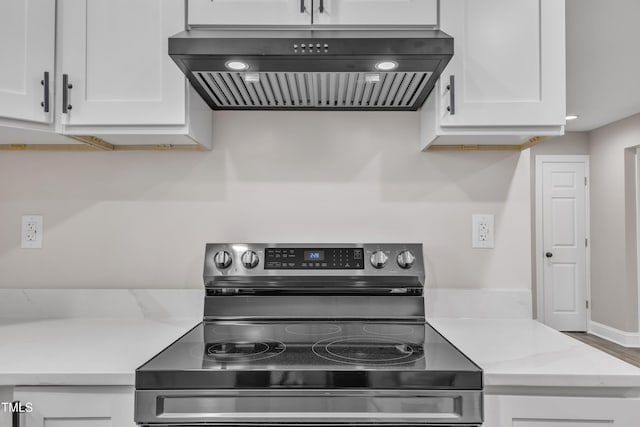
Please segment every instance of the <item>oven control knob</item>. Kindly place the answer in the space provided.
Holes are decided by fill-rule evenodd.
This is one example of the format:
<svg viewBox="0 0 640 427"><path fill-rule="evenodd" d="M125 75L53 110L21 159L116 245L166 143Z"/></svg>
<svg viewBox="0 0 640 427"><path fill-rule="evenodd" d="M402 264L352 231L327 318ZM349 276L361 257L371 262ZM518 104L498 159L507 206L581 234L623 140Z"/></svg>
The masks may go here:
<svg viewBox="0 0 640 427"><path fill-rule="evenodd" d="M379 269L383 268L386 264L388 257L383 251L376 251L371 255L370 260L371 263L374 268Z"/></svg>
<svg viewBox="0 0 640 427"><path fill-rule="evenodd" d="M246 250L243 254L241 258L241 261L244 267L248 269L252 269L256 267L257 266L259 262L259 258L256 252L255 252L251 250Z"/></svg>
<svg viewBox="0 0 640 427"><path fill-rule="evenodd" d="M398 254L397 259L397 263L401 268L405 269L409 269L413 265L415 261L415 257L413 253L409 250L405 250Z"/></svg>
<svg viewBox="0 0 640 427"><path fill-rule="evenodd" d="M232 259L230 253L226 251L218 251L214 256L214 260L215 266L219 269L225 269L229 267L232 263Z"/></svg>

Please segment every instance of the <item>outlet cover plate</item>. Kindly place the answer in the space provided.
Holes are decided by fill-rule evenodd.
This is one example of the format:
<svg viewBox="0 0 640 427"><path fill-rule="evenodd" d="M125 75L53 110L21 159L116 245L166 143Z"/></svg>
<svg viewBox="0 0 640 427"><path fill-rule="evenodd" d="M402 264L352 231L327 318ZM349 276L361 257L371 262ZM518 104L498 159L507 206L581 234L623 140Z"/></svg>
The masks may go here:
<svg viewBox="0 0 640 427"><path fill-rule="evenodd" d="M494 214L474 214L472 217L472 248L485 249L492 249L495 247L494 232Z"/></svg>
<svg viewBox="0 0 640 427"><path fill-rule="evenodd" d="M21 248L26 249L38 249L42 248L43 226L43 216L39 215L22 215L21 238Z"/></svg>

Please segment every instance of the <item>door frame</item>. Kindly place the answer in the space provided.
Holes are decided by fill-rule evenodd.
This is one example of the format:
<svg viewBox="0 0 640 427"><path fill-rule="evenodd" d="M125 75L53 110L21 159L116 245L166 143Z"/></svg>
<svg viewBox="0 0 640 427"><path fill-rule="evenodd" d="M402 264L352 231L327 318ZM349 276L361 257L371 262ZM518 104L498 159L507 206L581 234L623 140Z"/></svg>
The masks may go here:
<svg viewBox="0 0 640 427"><path fill-rule="evenodd" d="M636 285L637 289L638 329L640 332L640 145L635 150L635 177L636 195L635 193L636 201L636 253L637 281Z"/></svg>
<svg viewBox="0 0 640 427"><path fill-rule="evenodd" d="M590 155L535 155L535 246L536 296L537 308L536 312L538 321L545 323L544 294L543 222L542 202L543 196L543 178L542 169L544 163L583 163L585 166L585 176L587 180L585 187L585 233L587 240L585 266L585 291L586 298L589 303L586 312L586 331L590 330L592 304L591 303L591 282L590 278L591 266L590 260L591 256L590 217L590 187L591 183L590 174Z"/></svg>

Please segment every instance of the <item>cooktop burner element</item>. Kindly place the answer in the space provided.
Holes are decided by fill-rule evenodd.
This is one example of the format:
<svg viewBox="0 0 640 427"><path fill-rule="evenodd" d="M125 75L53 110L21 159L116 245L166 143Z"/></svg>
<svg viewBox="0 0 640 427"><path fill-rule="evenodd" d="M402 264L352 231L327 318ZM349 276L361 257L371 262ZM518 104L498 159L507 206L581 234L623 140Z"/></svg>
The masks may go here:
<svg viewBox="0 0 640 427"><path fill-rule="evenodd" d="M482 422L482 370L425 321L423 289L425 274L421 244L209 244L206 248L204 269L205 295L203 321L136 370L135 421L142 427L226 427L313 426L340 427L366 426L387 427L478 427Z"/></svg>
<svg viewBox="0 0 640 427"><path fill-rule="evenodd" d="M237 342L218 342L207 345L206 355L220 361L224 361L225 359L236 360L240 358L247 360L260 360L276 356L284 351L286 347L282 342L261 342L257 343Z"/></svg>
<svg viewBox="0 0 640 427"><path fill-rule="evenodd" d="M422 346L387 337L357 336L349 336L333 339L331 338L319 341L312 346L313 352L323 358L336 362L359 365L394 365L406 363L410 363L416 360L424 357Z"/></svg>

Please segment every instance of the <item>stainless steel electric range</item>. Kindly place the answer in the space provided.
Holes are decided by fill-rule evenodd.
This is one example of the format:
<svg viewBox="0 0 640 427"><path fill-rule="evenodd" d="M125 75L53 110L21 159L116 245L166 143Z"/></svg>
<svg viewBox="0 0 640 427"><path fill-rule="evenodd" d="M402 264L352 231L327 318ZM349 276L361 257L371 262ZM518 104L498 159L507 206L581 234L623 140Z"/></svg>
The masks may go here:
<svg viewBox="0 0 640 427"><path fill-rule="evenodd" d="M136 395L135 420L141 426L285 426L289 425L410 426L479 426L482 422L482 370L425 322L423 291L425 274L421 244L207 244L205 256L204 277L206 291L203 321L136 371Z"/></svg>

